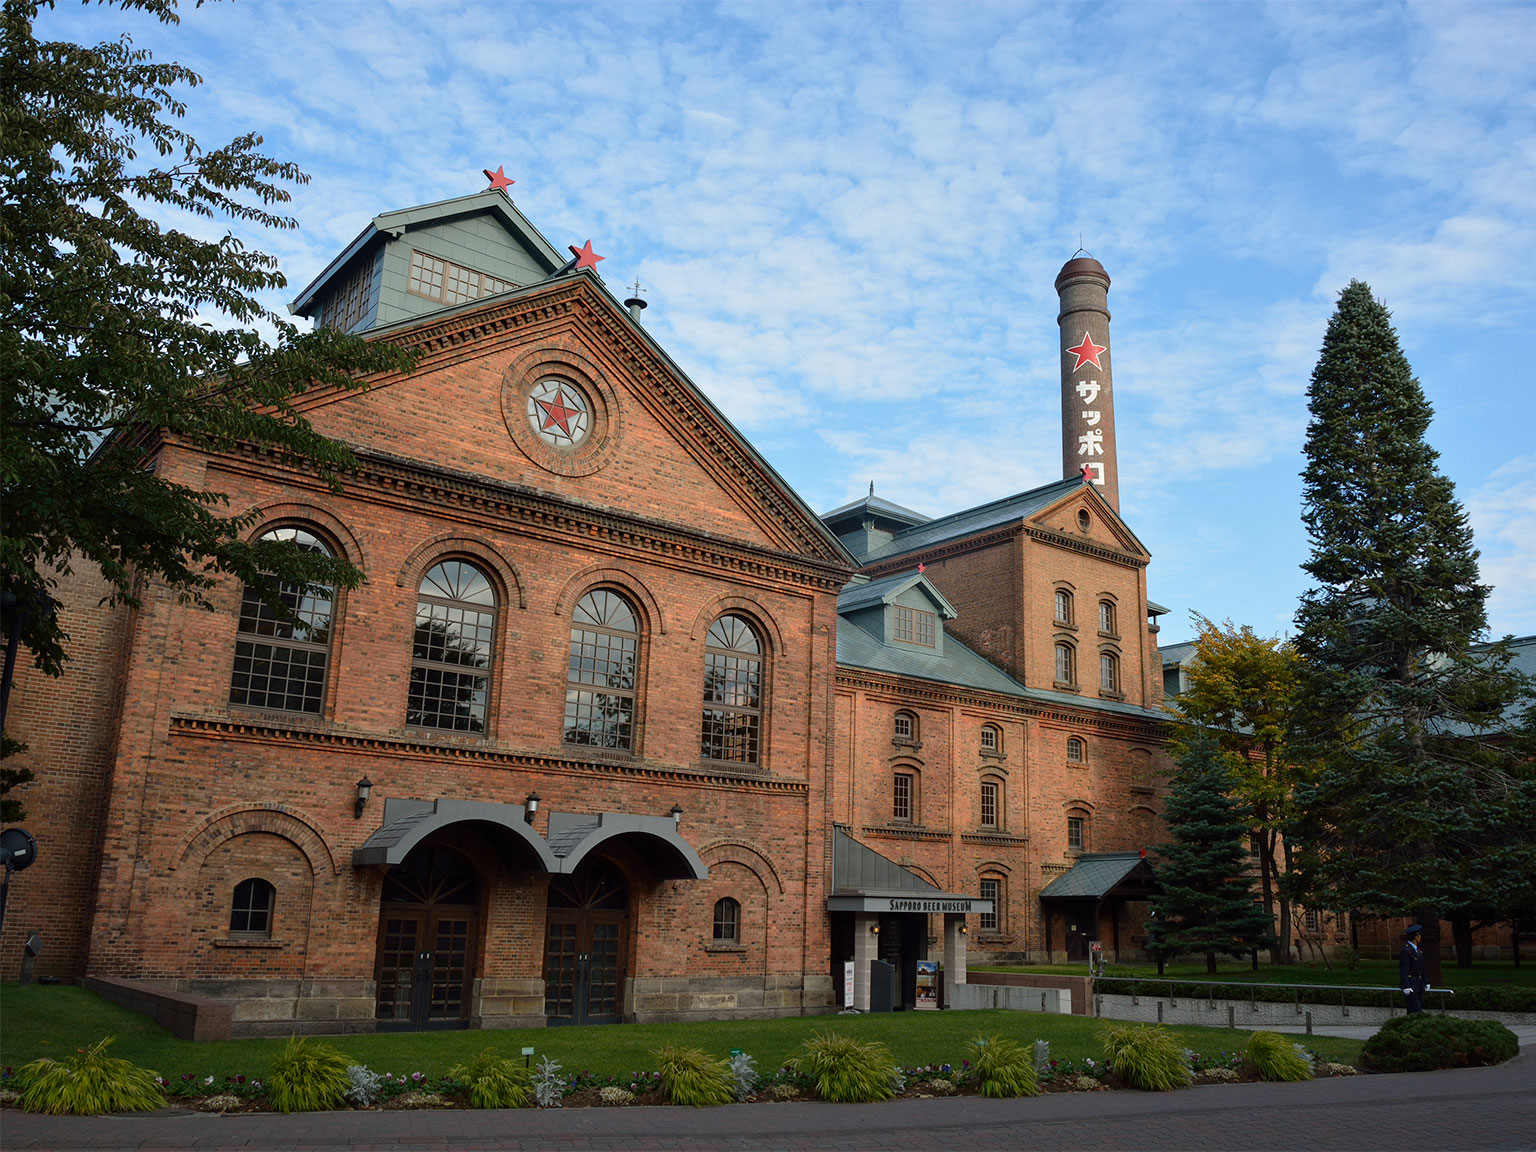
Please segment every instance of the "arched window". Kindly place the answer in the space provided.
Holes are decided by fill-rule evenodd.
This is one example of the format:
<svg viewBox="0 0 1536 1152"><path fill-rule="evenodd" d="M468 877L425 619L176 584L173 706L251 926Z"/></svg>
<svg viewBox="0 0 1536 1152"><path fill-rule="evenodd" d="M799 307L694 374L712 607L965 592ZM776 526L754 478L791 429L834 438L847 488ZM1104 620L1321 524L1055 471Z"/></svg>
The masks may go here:
<svg viewBox="0 0 1536 1152"><path fill-rule="evenodd" d="M762 711L762 646L759 636L745 618L727 614L714 623L706 638L703 710L701 733L701 752L704 759L743 764L759 764Z"/></svg>
<svg viewBox="0 0 1536 1152"><path fill-rule="evenodd" d="M734 899L727 897L719 900L714 904L713 927L713 942L720 944L734 944L740 941L740 903Z"/></svg>
<svg viewBox="0 0 1536 1152"><path fill-rule="evenodd" d="M1003 737L999 727L992 724L984 724L981 730L980 737L980 744L983 752L1001 753L1003 749Z"/></svg>
<svg viewBox="0 0 1536 1152"><path fill-rule="evenodd" d="M250 936L270 936L272 927L275 902L275 887L262 878L249 878L236 885L232 899L229 932Z"/></svg>
<svg viewBox="0 0 1536 1152"><path fill-rule="evenodd" d="M1071 592L1064 589L1057 589L1055 593L1055 620L1058 624L1069 625L1073 624L1073 598Z"/></svg>
<svg viewBox="0 0 1536 1152"><path fill-rule="evenodd" d="M1085 851L1087 847L1087 817L1085 813L1078 813L1067 816L1067 846L1069 850L1078 851Z"/></svg>
<svg viewBox="0 0 1536 1152"><path fill-rule="evenodd" d="M1076 681L1075 658L1075 652L1071 644L1059 641L1055 646L1055 682L1065 685L1075 685Z"/></svg>
<svg viewBox="0 0 1536 1152"><path fill-rule="evenodd" d="M638 618L631 604L616 592L601 588L585 595L574 610L562 739L567 743L632 751L634 744L638 650L640 637Z"/></svg>
<svg viewBox="0 0 1536 1152"><path fill-rule="evenodd" d="M987 829L1001 829L1003 825L1003 786L1001 781L995 778L989 778L982 781L980 787L980 826Z"/></svg>
<svg viewBox="0 0 1536 1152"><path fill-rule="evenodd" d="M980 913L980 928L982 932L994 933L1002 931L1005 922L1003 892L1003 881L1000 877L989 876L979 879L979 895L982 900L991 900L993 904L993 911Z"/></svg>
<svg viewBox="0 0 1536 1152"><path fill-rule="evenodd" d="M1114 653L1102 652L1100 656L1100 692L1117 695L1121 691L1120 684L1119 659Z"/></svg>
<svg viewBox="0 0 1536 1152"><path fill-rule="evenodd" d="M1101 600L1099 604L1099 631L1111 635L1117 635L1116 618L1116 605L1110 600Z"/></svg>
<svg viewBox="0 0 1536 1152"><path fill-rule="evenodd" d="M435 565L423 579L419 588L406 719L408 725L475 733L485 733L496 610L496 594L486 574L465 560L448 560Z"/></svg>
<svg viewBox="0 0 1536 1152"><path fill-rule="evenodd" d="M913 771L896 771L893 776L892 811L892 820L900 822L917 822L918 798L917 776Z"/></svg>
<svg viewBox="0 0 1536 1152"><path fill-rule="evenodd" d="M916 714L906 710L896 712L893 721L893 738L896 742L906 744L915 744L919 738L919 723Z"/></svg>
<svg viewBox="0 0 1536 1152"><path fill-rule="evenodd" d="M1067 744L1067 762L1071 764L1081 764L1085 762L1085 743L1080 737L1068 737Z"/></svg>
<svg viewBox="0 0 1536 1152"><path fill-rule="evenodd" d="M332 627L334 591L329 585L306 591L303 585L283 583L276 593L292 618L282 617L265 604L254 587L245 587L242 601L229 699L232 705L318 714L323 710ZM264 541L287 541L305 551L330 556L330 551L317 537L300 527L270 529L259 538Z"/></svg>

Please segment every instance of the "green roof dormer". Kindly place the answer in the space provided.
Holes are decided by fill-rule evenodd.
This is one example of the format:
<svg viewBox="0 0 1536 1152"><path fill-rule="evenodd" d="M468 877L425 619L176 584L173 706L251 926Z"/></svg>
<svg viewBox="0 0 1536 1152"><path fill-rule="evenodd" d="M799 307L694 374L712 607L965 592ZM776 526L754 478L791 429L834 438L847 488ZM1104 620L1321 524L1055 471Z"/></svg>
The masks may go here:
<svg viewBox="0 0 1536 1152"><path fill-rule="evenodd" d="M493 189L446 201L379 215L291 304L290 312L346 332L370 331L543 281L568 263L523 215L503 190Z"/></svg>

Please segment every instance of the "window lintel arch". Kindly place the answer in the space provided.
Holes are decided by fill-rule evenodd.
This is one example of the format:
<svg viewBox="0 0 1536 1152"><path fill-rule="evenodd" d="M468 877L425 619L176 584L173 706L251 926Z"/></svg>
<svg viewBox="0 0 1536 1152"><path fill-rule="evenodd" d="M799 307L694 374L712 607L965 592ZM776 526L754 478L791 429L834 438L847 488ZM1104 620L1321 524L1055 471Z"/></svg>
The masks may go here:
<svg viewBox="0 0 1536 1152"><path fill-rule="evenodd" d="M984 779L994 777L1005 783L1009 775L1009 768L1005 765L995 762L988 762L976 766L975 770L979 778Z"/></svg>
<svg viewBox="0 0 1536 1152"><path fill-rule="evenodd" d="M1061 806L1064 810L1070 811L1074 809L1079 809L1083 810L1084 814L1089 814L1096 810L1096 806L1092 801L1080 798L1075 798L1062 801Z"/></svg>
<svg viewBox="0 0 1536 1152"><path fill-rule="evenodd" d="M497 595L498 607L514 604L521 610L527 607L525 587L518 571L491 542L481 537L449 532L437 535L413 548L397 573L396 584L403 588L418 590L425 576L438 564L446 560L457 559L467 561L482 569L490 579Z"/></svg>
<svg viewBox="0 0 1536 1152"><path fill-rule="evenodd" d="M1012 866L1001 860L993 859L976 862L973 869L974 873L978 878L990 874L996 874L1004 876L1009 876L1013 870Z"/></svg>
<svg viewBox="0 0 1536 1152"><path fill-rule="evenodd" d="M360 570L367 571L370 567L367 554L361 542L342 519L321 504L305 501L280 499L250 506L241 514L254 520L258 525L246 534L245 539L252 542L274 528L307 528L331 548L334 554L345 559Z"/></svg>
<svg viewBox="0 0 1536 1152"><path fill-rule="evenodd" d="M767 649L765 657L784 651L784 639L773 617L757 600L737 594L721 594L705 604L695 618L689 631L690 639L700 642L706 639L709 631L720 618L727 615L737 615L746 619L757 630Z"/></svg>
<svg viewBox="0 0 1536 1152"><path fill-rule="evenodd" d="M658 634L666 634L669 630L665 616L647 586L637 577L626 570L604 565L592 565L569 578L557 598L554 610L556 615L569 619L577 606L585 596L606 586L627 596L641 615L640 624L642 634L652 629Z"/></svg>

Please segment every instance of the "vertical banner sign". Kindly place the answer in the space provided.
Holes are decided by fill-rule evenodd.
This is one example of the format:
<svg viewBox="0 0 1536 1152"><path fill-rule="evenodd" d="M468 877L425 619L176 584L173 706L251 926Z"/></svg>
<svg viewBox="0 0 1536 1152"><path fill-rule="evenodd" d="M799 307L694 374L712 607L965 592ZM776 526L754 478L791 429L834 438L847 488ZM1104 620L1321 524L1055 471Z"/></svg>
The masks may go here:
<svg viewBox="0 0 1536 1152"><path fill-rule="evenodd" d="M843 1003L846 1008L854 1008L855 963L851 960L844 962L844 990Z"/></svg>
<svg viewBox="0 0 1536 1152"><path fill-rule="evenodd" d="M916 966L916 999L915 1008L920 1009L935 1009L939 1008L938 997L938 962L930 960L918 960Z"/></svg>

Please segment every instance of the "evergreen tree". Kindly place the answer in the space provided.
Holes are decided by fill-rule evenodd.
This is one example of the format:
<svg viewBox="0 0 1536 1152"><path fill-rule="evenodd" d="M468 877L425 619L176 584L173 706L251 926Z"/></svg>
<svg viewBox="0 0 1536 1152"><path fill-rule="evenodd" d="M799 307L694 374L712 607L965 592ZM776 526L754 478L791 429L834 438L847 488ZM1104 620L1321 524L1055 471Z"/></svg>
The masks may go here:
<svg viewBox="0 0 1536 1152"><path fill-rule="evenodd" d="M37 40L35 0L3 0L0 10L0 485L5 524L0 543L0 611L9 642L19 638L45 673L59 674L68 646L52 592L58 574L81 562L97 567L110 585L109 603L134 604L145 580L197 603L227 575L276 595L283 584L356 584L361 575L343 560L272 541L248 541L252 515L229 514L223 494L181 482L155 468L157 450L168 441L216 451L252 446L307 465L331 482L354 461L347 448L316 433L302 415L297 399L314 388L358 388L364 374L406 369L411 359L398 348L329 331L303 332L259 301L259 295L286 286L275 260L227 233L210 240L164 227L142 212L145 205L162 205L177 217L238 221L285 230L297 224L279 211L291 185L308 179L293 165L263 156L255 134L206 152L180 126L179 90L200 83L198 75L175 63L156 63L124 37L92 46ZM176 24L176 0L116 0Z"/></svg>
<svg viewBox="0 0 1536 1152"><path fill-rule="evenodd" d="M1148 927L1154 957L1165 958L1184 953L1205 952L1208 973L1215 975L1217 952L1238 956L1273 943L1273 918L1255 898L1246 845L1251 814L1234 795L1239 785L1228 756L1209 735L1196 731L1177 752L1177 765L1165 803L1165 818L1174 841L1157 848L1157 874L1160 892L1154 901L1159 919Z"/></svg>
<svg viewBox="0 0 1536 1152"><path fill-rule="evenodd" d="M1251 811L1253 832L1260 859L1260 889L1264 907L1273 924L1278 904L1279 936L1270 954L1274 963L1290 963L1293 957L1285 943L1291 938L1291 905L1289 885L1293 853L1291 843L1280 832L1295 818L1294 794L1297 784L1307 777L1309 765L1298 760L1291 748L1291 736L1302 665L1293 645L1278 638L1260 638L1249 626L1218 625L1198 614L1192 614L1197 633L1194 659L1188 671L1189 685L1169 706L1176 714L1173 739L1175 754L1202 733L1214 739L1226 755L1237 782L1237 797Z"/></svg>
<svg viewBox="0 0 1536 1152"><path fill-rule="evenodd" d="M1318 901L1384 915L1408 914L1423 922L1431 981L1439 978L1439 919L1500 901L1501 889L1536 865L1533 775L1505 721L1528 686L1511 667L1506 645L1479 645L1486 631L1485 597L1469 525L1425 438L1432 411L1398 344L1388 310L1357 280L1342 292L1310 384L1303 515L1313 550L1305 569L1316 582L1298 609L1296 646L1305 661L1301 711L1307 744L1321 766L1316 782L1299 797L1306 816L1296 825L1302 880Z"/></svg>

